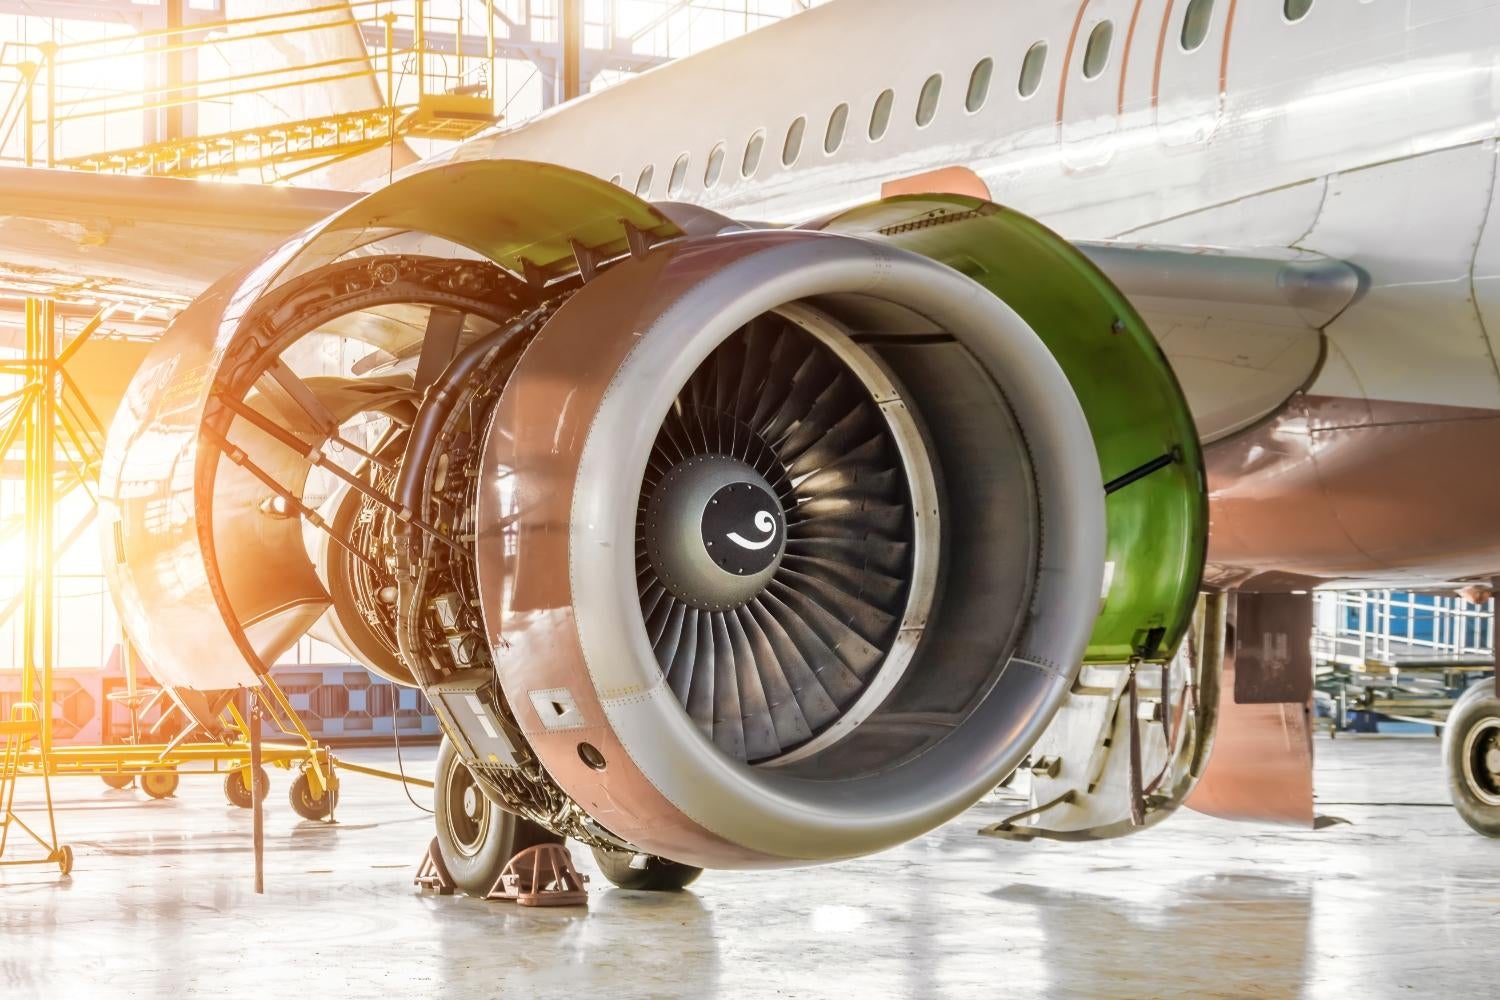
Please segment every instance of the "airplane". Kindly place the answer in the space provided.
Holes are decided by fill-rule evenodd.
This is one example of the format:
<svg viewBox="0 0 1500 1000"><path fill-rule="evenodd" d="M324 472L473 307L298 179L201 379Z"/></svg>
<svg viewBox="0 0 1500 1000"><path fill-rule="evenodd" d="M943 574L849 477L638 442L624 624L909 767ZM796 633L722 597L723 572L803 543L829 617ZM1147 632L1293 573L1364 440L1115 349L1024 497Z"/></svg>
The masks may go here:
<svg viewBox="0 0 1500 1000"><path fill-rule="evenodd" d="M1151 827L1180 808L1311 824L1311 590L1489 586L1500 572L1490 455L1500 441L1500 233L1494 230L1500 4L1483 0L1069 0L1065 3L836 1L457 146L364 195L224 189L155 179L0 174L0 188L33 185L0 222L8 266L60 287L80 270L141 296L194 294L144 361L115 416L100 489L105 561L125 628L155 677L203 723L310 629L383 676L424 689L444 727L435 799L441 856L460 887L483 895L517 849L570 836L587 845L616 885L680 889L706 868L779 868L867 855L936 828L1009 779L1025 784L1029 806L984 832L1013 839L1110 837ZM1453 803L1477 832L1500 836L1500 694L1486 682L1463 696L1444 734ZM112 199L162 212L203 199L197 238L157 247L152 223ZM66 225L126 216L72 250Z"/></svg>

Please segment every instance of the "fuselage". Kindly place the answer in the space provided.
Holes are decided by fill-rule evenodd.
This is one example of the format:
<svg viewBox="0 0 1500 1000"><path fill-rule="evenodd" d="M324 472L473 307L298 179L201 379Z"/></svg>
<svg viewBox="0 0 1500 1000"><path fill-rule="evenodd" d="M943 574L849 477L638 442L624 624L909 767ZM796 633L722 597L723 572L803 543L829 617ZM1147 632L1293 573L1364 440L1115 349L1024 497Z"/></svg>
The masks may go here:
<svg viewBox="0 0 1500 1000"><path fill-rule="evenodd" d="M1358 299L1323 328L1320 349L1289 370L1285 402L1251 427L1207 437L1213 509L1211 581L1294 588L1322 582L1438 582L1500 571L1500 527L1488 510L1490 456L1500 444L1500 228L1486 224L1497 209L1495 144L1500 116L1500 4L1486 0L1319 0L1295 23L1272 1L1074 0L1046 3L949 0L914 13L903 0L842 0L461 146L444 159L505 157L556 162L607 178L652 200L692 202L740 219L795 224L892 193L928 190L978 194L1030 214L1072 240L1309 251L1352 264L1364 279ZM1240 346L1216 341L1211 326L1164 344L1197 410L1213 387L1195 387L1195 353L1233 364ZM1255 342L1260 354L1277 351L1274 338Z"/></svg>

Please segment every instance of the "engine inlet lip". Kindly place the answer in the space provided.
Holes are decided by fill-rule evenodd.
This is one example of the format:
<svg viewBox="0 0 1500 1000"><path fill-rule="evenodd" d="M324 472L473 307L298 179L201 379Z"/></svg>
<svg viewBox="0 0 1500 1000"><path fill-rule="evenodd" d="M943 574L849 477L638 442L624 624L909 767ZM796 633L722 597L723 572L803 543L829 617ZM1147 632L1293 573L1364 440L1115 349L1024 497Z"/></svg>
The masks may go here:
<svg viewBox="0 0 1500 1000"><path fill-rule="evenodd" d="M908 251L815 233L757 232L712 241L687 239L601 276L552 320L556 342L535 362L537 385L584 334L596 336L607 295L628 295L635 313L611 335L630 344L584 412L587 436L569 453L566 550L567 638L576 638L576 659L559 663L589 686L611 748L627 756L610 764L640 789L639 801L671 805L670 823L631 831L635 845L717 867L757 867L834 860L878 851L928 831L973 804L1020 761L1065 698L1097 613L1105 557L1104 506L1098 456L1081 406L1061 367L1037 332L1001 300L965 275ZM835 296L855 296L900 306L950 333L997 389L1025 435L1044 532L1040 532L1026 626L961 724L926 752L865 775L841 777L834 786L800 771L747 765L723 755L685 712L661 674L637 600L621 600L637 586L636 535L639 497L656 431L673 401L662 386L681 386L718 344L756 316ZM537 753L569 794L594 795L597 783L578 762L574 743L538 738ZM536 536L536 552L561 550L555 533ZM501 675L508 694L524 677Z"/></svg>

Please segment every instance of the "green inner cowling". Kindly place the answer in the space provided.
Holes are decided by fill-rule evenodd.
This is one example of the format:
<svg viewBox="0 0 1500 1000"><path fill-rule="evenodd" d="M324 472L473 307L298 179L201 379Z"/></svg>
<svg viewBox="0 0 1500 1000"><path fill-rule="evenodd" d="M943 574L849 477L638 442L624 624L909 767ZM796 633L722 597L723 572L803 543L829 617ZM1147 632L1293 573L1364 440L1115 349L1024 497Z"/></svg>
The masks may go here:
<svg viewBox="0 0 1500 1000"><path fill-rule="evenodd" d="M1208 509L1201 448L1186 400L1169 364L1147 326L1121 292L1087 258L1054 232L1024 215L978 199L954 195L915 195L890 198L848 211L820 226L825 231L879 240L952 266L992 291L1023 318L1051 349L1075 390L1091 428L1106 485L1164 455L1175 455L1173 462L1111 493L1106 501L1108 523L1107 570L1109 586L1086 653L1087 662L1118 662L1137 656L1158 660L1170 658L1186 632L1199 588L1206 553Z"/></svg>

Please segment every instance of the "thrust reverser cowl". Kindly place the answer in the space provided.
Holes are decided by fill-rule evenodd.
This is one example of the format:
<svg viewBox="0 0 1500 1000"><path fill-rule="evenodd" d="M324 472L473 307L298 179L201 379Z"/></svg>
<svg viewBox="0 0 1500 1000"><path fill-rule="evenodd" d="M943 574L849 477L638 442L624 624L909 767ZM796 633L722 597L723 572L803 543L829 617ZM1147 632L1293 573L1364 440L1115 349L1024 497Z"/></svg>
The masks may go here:
<svg viewBox="0 0 1500 1000"><path fill-rule="evenodd" d="M972 804L1019 762L1062 701L1081 661L1167 656L1180 638L1201 571L1205 515L1199 455L1185 403L1154 343L1124 299L1073 249L1031 221L984 203L954 198L889 200L807 230L683 233L646 204L582 174L533 164L478 161L419 174L374 195L321 229L325 260L395 229L418 230L479 252L496 262L494 322L455 339L453 365L428 388L411 382L411 441L400 453L403 509L353 548L349 574L311 574L326 605L325 580L354 579L374 635L387 623L411 676L427 689L455 743L498 800L561 831L709 867L781 866L859 856L920 834ZM357 261L310 273L288 252L275 265L305 282L349 280ZM247 559L268 535L246 520L227 532ZM386 380L433 368L396 351ZM225 426L199 448L199 462L223 462ZM306 559L277 535L264 559ZM149 537L126 538L126 552L149 550ZM423 421L420 408L438 405L443 419ZM235 616L233 593L215 609ZM218 498L194 496L200 513Z"/></svg>

